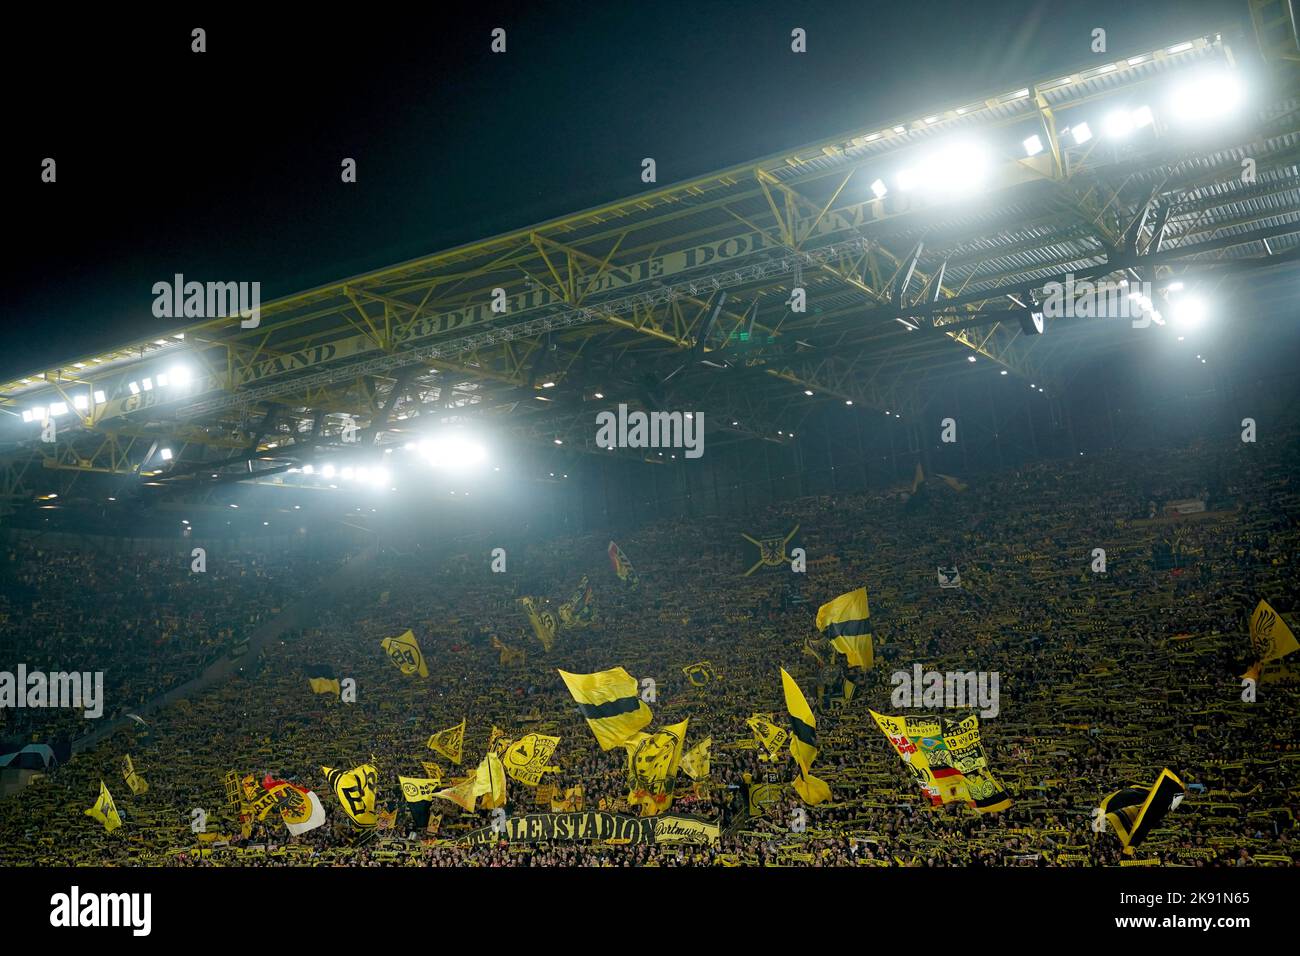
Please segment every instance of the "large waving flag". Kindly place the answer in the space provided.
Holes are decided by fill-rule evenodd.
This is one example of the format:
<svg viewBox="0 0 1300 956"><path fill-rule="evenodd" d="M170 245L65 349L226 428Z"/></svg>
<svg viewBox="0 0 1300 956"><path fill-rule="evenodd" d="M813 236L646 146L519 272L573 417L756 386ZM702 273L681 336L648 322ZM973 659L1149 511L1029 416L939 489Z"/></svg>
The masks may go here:
<svg viewBox="0 0 1300 956"><path fill-rule="evenodd" d="M607 553L614 570L619 579L625 583L630 590L636 590L639 585L639 578L629 559L619 546L611 539L607 549Z"/></svg>
<svg viewBox="0 0 1300 956"><path fill-rule="evenodd" d="M273 779L268 773L262 782L263 789L275 797L283 820L291 835L299 835L317 828L327 822L324 807L319 798L313 791L282 780Z"/></svg>
<svg viewBox="0 0 1300 956"><path fill-rule="evenodd" d="M810 767L818 753L816 730L816 720L801 690L791 676L781 667L782 684L791 726L790 748L800 771L793 783L795 789L807 804L814 805L830 799L831 792L827 783L810 774Z"/></svg>
<svg viewBox="0 0 1300 956"><path fill-rule="evenodd" d="M820 607L816 619L816 627L828 637L832 646L846 657L849 665L867 669L873 666L873 652L867 591L864 587L840 596Z"/></svg>
<svg viewBox="0 0 1300 956"><path fill-rule="evenodd" d="M1265 600L1260 600L1249 620L1249 635L1255 662L1245 676L1255 680L1259 679L1263 664L1284 657L1300 648L1295 636L1281 616Z"/></svg>
<svg viewBox="0 0 1300 956"><path fill-rule="evenodd" d="M638 694L639 684L622 666L591 674L580 674L558 671L576 702L582 715L587 721L603 750L608 750L620 745L651 722L653 714Z"/></svg>
<svg viewBox="0 0 1300 956"><path fill-rule="evenodd" d="M91 816L100 821L104 826L106 831L110 833L122 825L122 821L109 791L101 779L101 792L93 807L84 811L86 815Z"/></svg>
<svg viewBox="0 0 1300 956"><path fill-rule="evenodd" d="M477 768L472 793L475 797L482 796L481 807L484 809L493 809L506 806L506 773L499 756L490 751Z"/></svg>
<svg viewBox="0 0 1300 956"><path fill-rule="evenodd" d="M373 830L378 823L375 805L377 786L377 770L372 764L363 764L349 771L343 771L322 767L328 782L355 827L361 830Z"/></svg>
<svg viewBox="0 0 1300 956"><path fill-rule="evenodd" d="M773 722L768 715L755 713L745 721L753 733L757 742L766 750L769 758L774 758L789 738L789 732Z"/></svg>
<svg viewBox="0 0 1300 956"><path fill-rule="evenodd" d="M386 638L381 641L381 646L388 655L393 664L399 668L404 675L416 674L425 679L430 674L413 632L409 629L397 637Z"/></svg>
<svg viewBox="0 0 1300 956"><path fill-rule="evenodd" d="M656 816L671 805L676 775L680 764L688 720L684 720L677 724L662 728L653 734L639 732L625 742L629 766L629 804L641 806L643 816Z"/></svg>
<svg viewBox="0 0 1300 956"><path fill-rule="evenodd" d="M129 754L123 757L122 766L122 774L127 785L133 795L140 795L148 791L148 784L144 777L135 770L132 759Z"/></svg>
<svg viewBox="0 0 1300 956"><path fill-rule="evenodd" d="M1123 846L1125 855L1132 855L1135 849L1160 822L1168 812L1177 807L1186 795L1186 787L1177 776L1165 767L1151 788L1131 787L1119 790L1104 799L1099 814L1112 828Z"/></svg>
<svg viewBox="0 0 1300 956"><path fill-rule="evenodd" d="M683 756L681 760L681 768L688 776L697 781L708 778L710 774L710 765L712 741L712 737L708 736Z"/></svg>

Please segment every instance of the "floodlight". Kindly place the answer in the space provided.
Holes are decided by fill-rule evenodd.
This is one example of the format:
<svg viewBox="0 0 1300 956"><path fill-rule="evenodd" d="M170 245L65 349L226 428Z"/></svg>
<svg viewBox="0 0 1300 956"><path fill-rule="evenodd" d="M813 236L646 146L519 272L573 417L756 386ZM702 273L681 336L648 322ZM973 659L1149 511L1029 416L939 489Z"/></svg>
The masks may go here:
<svg viewBox="0 0 1300 956"><path fill-rule="evenodd" d="M1086 122L1082 122L1070 128L1070 131L1076 145L1082 145L1087 142L1092 138L1092 132L1089 126Z"/></svg>
<svg viewBox="0 0 1300 956"><path fill-rule="evenodd" d="M878 178L873 181L870 188L877 199L883 199L887 192L888 191L886 185L882 179Z"/></svg>
<svg viewBox="0 0 1300 956"><path fill-rule="evenodd" d="M1201 75L1174 90L1170 102L1174 117L1185 122L1193 122L1217 119L1227 116L1239 105L1243 95L1242 85L1236 76L1225 72L1210 72Z"/></svg>
<svg viewBox="0 0 1300 956"><path fill-rule="evenodd" d="M1038 135L1034 134L1024 140L1023 145L1027 156L1033 157L1043 151L1043 143Z"/></svg>

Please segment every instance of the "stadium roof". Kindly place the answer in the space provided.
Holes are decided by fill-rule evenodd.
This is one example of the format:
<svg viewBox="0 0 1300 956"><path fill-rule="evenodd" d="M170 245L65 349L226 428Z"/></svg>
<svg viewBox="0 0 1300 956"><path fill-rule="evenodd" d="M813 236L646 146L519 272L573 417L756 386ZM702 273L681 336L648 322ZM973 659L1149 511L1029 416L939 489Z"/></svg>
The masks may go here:
<svg viewBox="0 0 1300 956"><path fill-rule="evenodd" d="M1170 309L1169 285L1210 289L1295 261L1300 238L1300 141L1293 50L1275 50L1251 73L1223 37L1214 34L1093 61L1010 89L991 90L730 169L400 264L263 304L255 328L230 315L183 324L160 318L157 336L32 372L0 387L0 406L12 415L1 436L15 449L0 462L0 506L32 499L35 476L114 475L149 487L201 493L206 484L282 477L328 454L394 447L447 422L481 423L523 439L595 452L594 412L612 405L709 410L717 440L777 440L776 413L791 402L844 402L908 416L935 377L988 371L987 362L1049 389L1060 388L1078 362L1124 344L1126 323L1047 315L1040 335L1033 322L1054 282L1073 278L1151 285L1151 312ZM1209 116L1224 82L1248 91L1239 109ZM345 416L355 416L361 442L344 446ZM184 276L188 283L257 277ZM41 441L45 419L54 421L54 441ZM806 311L794 305L794 289L806 289Z"/></svg>

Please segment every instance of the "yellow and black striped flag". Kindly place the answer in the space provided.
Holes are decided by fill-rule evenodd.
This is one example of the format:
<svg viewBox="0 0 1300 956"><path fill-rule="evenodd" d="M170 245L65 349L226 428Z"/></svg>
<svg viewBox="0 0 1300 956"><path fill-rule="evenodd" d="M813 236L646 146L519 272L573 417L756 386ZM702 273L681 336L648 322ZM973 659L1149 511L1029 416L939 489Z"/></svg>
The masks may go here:
<svg viewBox="0 0 1300 956"><path fill-rule="evenodd" d="M816 720L801 690L791 676L781 667L781 677L791 728L790 750L799 768L799 773L792 785L807 804L814 805L830 799L831 793L828 785L810 773L810 767L818 753L816 730Z"/></svg>
<svg viewBox="0 0 1300 956"><path fill-rule="evenodd" d="M418 673L420 677L427 678L430 674L413 632L409 629L397 637L382 639L381 645L395 666L399 668L404 675L410 675Z"/></svg>
<svg viewBox="0 0 1300 956"><path fill-rule="evenodd" d="M340 683L331 667L327 665L310 665L306 672L312 691L318 694L331 694L337 697L341 692Z"/></svg>
<svg viewBox="0 0 1300 956"><path fill-rule="evenodd" d="M820 607L816 619L816 627L826 635L835 649L846 656L849 665L867 669L873 667L873 653L872 638L869 620L869 607L867 591L864 587L840 596Z"/></svg>
<svg viewBox="0 0 1300 956"><path fill-rule="evenodd" d="M1165 767L1151 788L1128 787L1109 795L1101 804L1100 813L1115 832L1124 848L1124 854L1130 855L1149 833L1158 826L1167 813L1178 806L1186 794L1186 787L1173 772Z"/></svg>
<svg viewBox="0 0 1300 956"><path fill-rule="evenodd" d="M576 702L582 715L587 721L603 750L609 750L622 744L652 721L652 712L638 694L639 684L623 667L617 667L592 674L573 674L562 670L558 671Z"/></svg>
<svg viewBox="0 0 1300 956"><path fill-rule="evenodd" d="M371 764L362 764L349 771L338 770L322 766L327 782L355 827L361 830L374 830L378 821L375 805L377 790L377 769Z"/></svg>

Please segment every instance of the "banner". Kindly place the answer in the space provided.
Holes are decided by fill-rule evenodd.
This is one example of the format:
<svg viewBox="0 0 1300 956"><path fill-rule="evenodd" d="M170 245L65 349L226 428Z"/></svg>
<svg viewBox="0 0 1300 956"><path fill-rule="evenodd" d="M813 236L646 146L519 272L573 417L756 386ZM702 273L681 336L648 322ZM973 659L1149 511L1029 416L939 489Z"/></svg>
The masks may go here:
<svg viewBox="0 0 1300 956"><path fill-rule="evenodd" d="M404 674L409 676L417 673L421 678L427 678L429 673L425 661L412 631L408 630L398 637L382 639L381 645L394 665Z"/></svg>
<svg viewBox="0 0 1300 956"><path fill-rule="evenodd" d="M668 844L681 843L696 845L713 845L718 842L720 831L720 824L692 817L668 815L655 818L655 843L664 843Z"/></svg>
<svg viewBox="0 0 1300 956"><path fill-rule="evenodd" d="M784 785L776 783L750 784L748 796L748 810L750 818L763 815L769 807L779 802Z"/></svg>
<svg viewBox="0 0 1300 956"><path fill-rule="evenodd" d="M718 824L692 817L669 815L657 817L636 817L599 811L586 811L578 813L529 814L507 818L499 829L489 826L471 832L465 839L469 844L568 842L615 842L623 844L648 844L657 842L676 844L712 844L718 841L720 829Z"/></svg>
<svg viewBox="0 0 1300 956"><path fill-rule="evenodd" d="M795 539L800 526L796 525L792 530L783 535L779 533L755 537L742 532L742 537L754 547L745 559L749 569L743 572L743 576L749 576L758 571L773 572L791 569L792 558L788 550L798 545Z"/></svg>
<svg viewBox="0 0 1300 956"><path fill-rule="evenodd" d="M677 724L662 728L653 734L639 733L624 743L628 754L628 805L641 807L643 816L656 815L671 805L675 783L688 723L689 718Z"/></svg>

